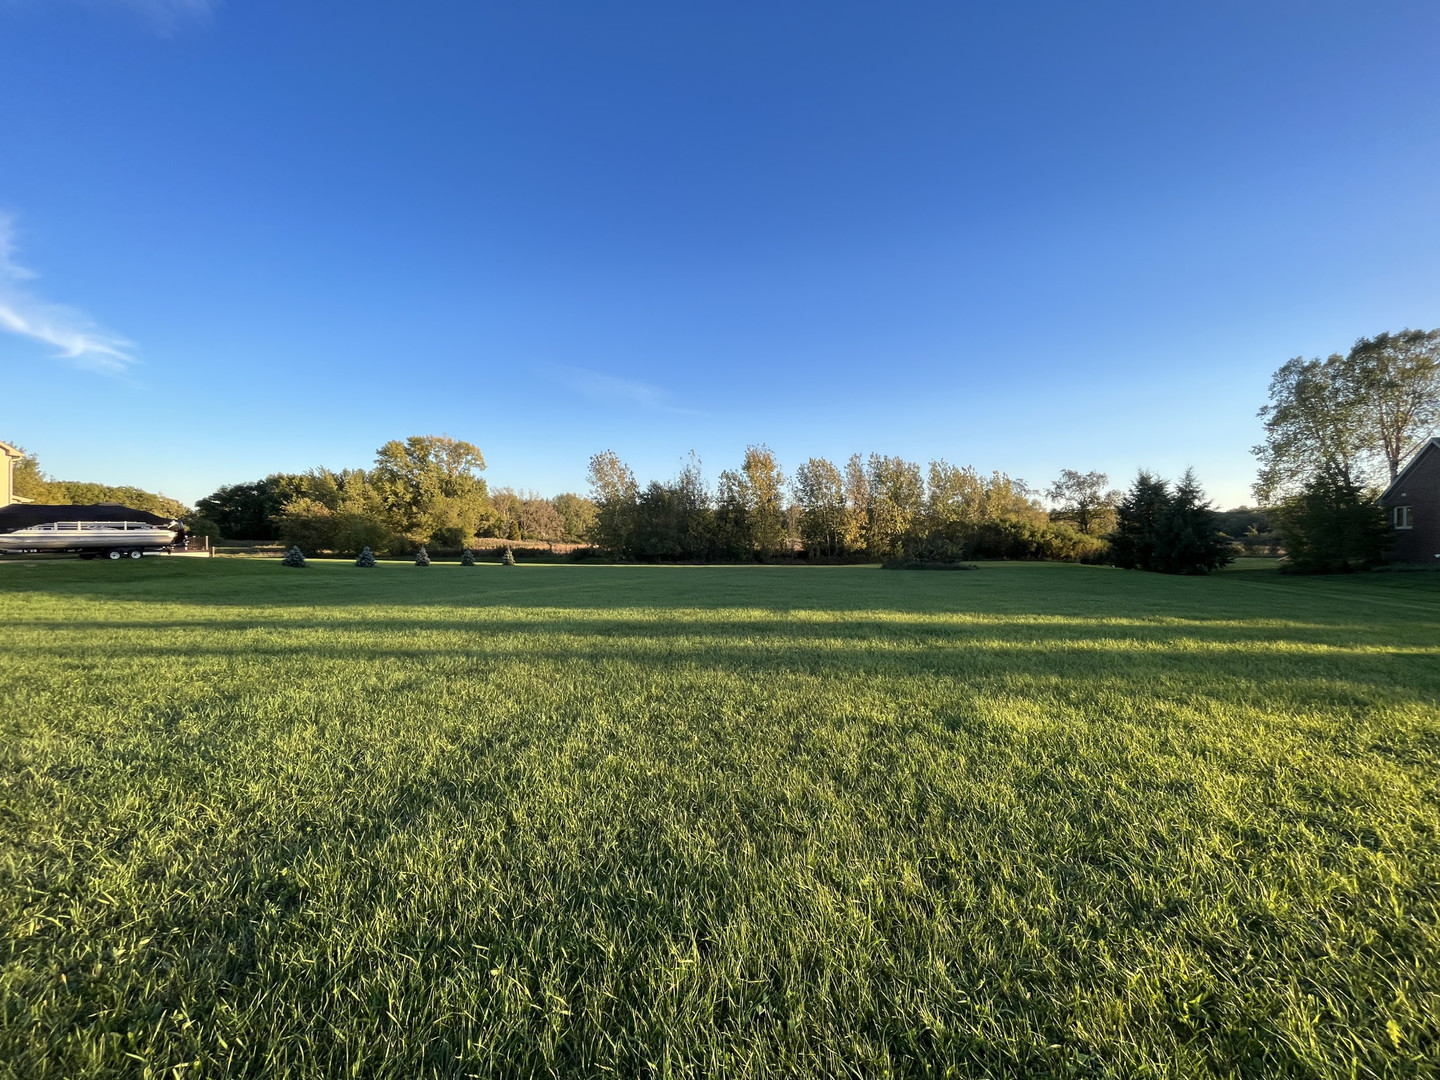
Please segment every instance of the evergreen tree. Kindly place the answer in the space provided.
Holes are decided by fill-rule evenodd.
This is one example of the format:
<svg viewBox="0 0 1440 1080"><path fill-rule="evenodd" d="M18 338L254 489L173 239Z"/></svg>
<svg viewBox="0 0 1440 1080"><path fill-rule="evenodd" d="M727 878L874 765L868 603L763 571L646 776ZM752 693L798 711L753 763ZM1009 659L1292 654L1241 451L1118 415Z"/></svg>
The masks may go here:
<svg viewBox="0 0 1440 1080"><path fill-rule="evenodd" d="M369 546L365 546L356 560L356 567L372 568L376 566L376 560L373 552Z"/></svg>
<svg viewBox="0 0 1440 1080"><path fill-rule="evenodd" d="M1187 469L1176 485L1155 523L1155 540L1152 569L1167 573L1190 574L1208 573L1228 564L1233 558L1227 543L1220 535L1213 507L1205 498L1192 469Z"/></svg>
<svg viewBox="0 0 1440 1080"><path fill-rule="evenodd" d="M289 567L302 568L306 565L306 561L299 546L292 546L285 555L282 560L282 565Z"/></svg>
<svg viewBox="0 0 1440 1080"><path fill-rule="evenodd" d="M1288 558L1285 569L1303 573L1320 573L1351 570L1370 566L1383 561L1392 539L1391 530L1384 511L1346 470L1328 469L1320 472L1305 485L1300 493L1286 500L1278 510L1279 528Z"/></svg>
<svg viewBox="0 0 1440 1080"><path fill-rule="evenodd" d="M415 555L415 565L420 566L429 566L431 561L425 546L421 545L418 549Z"/></svg>
<svg viewBox="0 0 1440 1080"><path fill-rule="evenodd" d="M463 566L474 566L476 562L473 551L467 548L462 553L460 563Z"/></svg>
<svg viewBox="0 0 1440 1080"><path fill-rule="evenodd" d="M516 561L511 547L507 545L502 556L501 564L505 566L516 566Z"/></svg>
<svg viewBox="0 0 1440 1080"><path fill-rule="evenodd" d="M1142 469L1138 474L1131 488L1122 499L1116 511L1116 530L1110 537L1114 565L1122 568L1150 570L1156 569L1155 562L1156 534L1160 519L1170 501L1168 486L1164 480Z"/></svg>

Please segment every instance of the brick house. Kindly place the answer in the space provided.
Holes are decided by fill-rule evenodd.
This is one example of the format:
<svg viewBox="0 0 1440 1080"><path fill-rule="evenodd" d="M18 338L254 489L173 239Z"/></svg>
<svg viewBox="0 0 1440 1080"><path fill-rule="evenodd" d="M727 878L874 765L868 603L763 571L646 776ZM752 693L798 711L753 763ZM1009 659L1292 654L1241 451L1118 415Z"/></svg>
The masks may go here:
<svg viewBox="0 0 1440 1080"><path fill-rule="evenodd" d="M1432 438L1416 452L1391 485L1382 493L1380 500L1396 533L1396 540L1390 556L1396 561L1410 563L1429 563L1440 559L1440 438Z"/></svg>

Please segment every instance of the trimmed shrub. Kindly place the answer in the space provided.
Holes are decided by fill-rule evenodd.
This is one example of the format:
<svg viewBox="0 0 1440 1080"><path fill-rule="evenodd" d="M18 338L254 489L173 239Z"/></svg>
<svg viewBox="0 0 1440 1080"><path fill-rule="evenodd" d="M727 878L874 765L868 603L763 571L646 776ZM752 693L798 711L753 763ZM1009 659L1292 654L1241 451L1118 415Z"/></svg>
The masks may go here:
<svg viewBox="0 0 1440 1080"><path fill-rule="evenodd" d="M474 554L468 547L462 553L460 560L461 566L474 566L476 562Z"/></svg>
<svg viewBox="0 0 1440 1080"><path fill-rule="evenodd" d="M429 566L431 561L425 546L421 544L415 555L415 565L420 566Z"/></svg>
<svg viewBox="0 0 1440 1080"><path fill-rule="evenodd" d="M516 560L512 548L508 544L505 549L500 563L505 566L516 566Z"/></svg>
<svg viewBox="0 0 1440 1080"><path fill-rule="evenodd" d="M376 566L376 561L374 553L368 545L362 549L354 565L358 567L372 568Z"/></svg>
<svg viewBox="0 0 1440 1080"><path fill-rule="evenodd" d="M299 546L292 546L285 555L282 560L282 565L289 567L302 568L306 566L306 560Z"/></svg>

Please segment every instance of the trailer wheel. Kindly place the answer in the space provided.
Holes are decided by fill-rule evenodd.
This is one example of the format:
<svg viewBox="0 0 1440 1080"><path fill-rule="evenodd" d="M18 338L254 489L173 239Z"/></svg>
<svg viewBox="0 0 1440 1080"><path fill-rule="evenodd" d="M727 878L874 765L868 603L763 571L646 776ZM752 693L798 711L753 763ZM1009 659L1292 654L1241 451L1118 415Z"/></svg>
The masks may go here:
<svg viewBox="0 0 1440 1080"><path fill-rule="evenodd" d="M133 550L129 552L129 558L137 560L142 558L143 552L139 550Z"/></svg>
<svg viewBox="0 0 1440 1080"><path fill-rule="evenodd" d="M108 552L108 558L112 560L118 560L122 557L122 553L117 550L112 550Z"/></svg>

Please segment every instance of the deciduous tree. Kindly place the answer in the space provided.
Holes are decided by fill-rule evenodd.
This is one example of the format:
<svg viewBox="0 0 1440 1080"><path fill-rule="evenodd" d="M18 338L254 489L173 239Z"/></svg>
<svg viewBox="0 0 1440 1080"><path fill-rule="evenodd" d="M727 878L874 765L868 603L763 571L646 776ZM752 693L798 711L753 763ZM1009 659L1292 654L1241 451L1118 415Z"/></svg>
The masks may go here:
<svg viewBox="0 0 1440 1080"><path fill-rule="evenodd" d="M1324 360L1295 357L1280 368L1271 381L1269 402L1259 410L1265 429L1265 441L1253 449L1261 465L1254 492L1264 503L1310 489L1314 480L1328 487L1350 483L1379 486L1394 480L1405 457L1440 425L1440 330L1406 330L1359 339L1346 355L1333 354Z"/></svg>
<svg viewBox="0 0 1440 1080"><path fill-rule="evenodd" d="M907 539L912 537L921 523L925 499L925 487L919 465L897 457L871 454L867 464L868 497L869 513L866 530L868 553L874 558L888 558L903 554Z"/></svg>
<svg viewBox="0 0 1440 1080"><path fill-rule="evenodd" d="M772 451L764 443L747 447L741 470L743 481L743 494L748 514L751 542L757 552L764 556L774 555L784 547L786 535L786 525L784 512L785 480L782 470Z"/></svg>
<svg viewBox="0 0 1440 1080"><path fill-rule="evenodd" d="M596 513L590 536L591 541L614 557L628 557L639 491L633 472L613 451L608 450L592 456L589 465L588 477Z"/></svg>
<svg viewBox="0 0 1440 1080"><path fill-rule="evenodd" d="M1072 523L1084 535L1102 535L1114 529L1114 508L1120 494L1108 488L1108 475L1094 470L1083 474L1075 470L1063 469L1059 477L1046 492L1048 498L1058 505L1051 518Z"/></svg>
<svg viewBox="0 0 1440 1080"><path fill-rule="evenodd" d="M1389 483L1396 479L1402 460L1432 432L1440 421L1440 330L1423 331L1405 329L1398 333L1384 333L1357 341L1346 358L1349 389L1356 396L1363 440L1369 449L1378 451L1387 470Z"/></svg>
<svg viewBox="0 0 1440 1080"><path fill-rule="evenodd" d="M519 518L520 531L522 539L543 541L552 547L558 541L562 539L564 532L564 524L563 520L551 501L540 496L537 492L530 491L523 493L520 503Z"/></svg>
<svg viewBox="0 0 1440 1080"><path fill-rule="evenodd" d="M596 512L595 503L590 499L574 493L563 493L550 500L563 521L562 539L568 542L580 542L586 540L595 520Z"/></svg>
<svg viewBox="0 0 1440 1080"><path fill-rule="evenodd" d="M845 548L846 512L844 478L840 470L827 459L811 457L797 469L792 484L793 495L800 510L799 530L808 556L820 555L832 558L842 554Z"/></svg>
<svg viewBox="0 0 1440 1080"><path fill-rule="evenodd" d="M867 532L870 514L870 497L869 482L862 456L856 452L848 459L844 472L844 483L846 514L844 542L848 551L863 551L869 546Z"/></svg>
<svg viewBox="0 0 1440 1080"><path fill-rule="evenodd" d="M458 530L465 540L474 534L487 509L487 488L481 473L485 468L484 456L475 445L445 436L426 435L387 442L377 452L371 477L394 530L416 546L432 540L438 529Z"/></svg>
<svg viewBox="0 0 1440 1080"><path fill-rule="evenodd" d="M1261 464L1254 490L1257 498L1266 505L1277 497L1296 492L1322 471L1356 477L1364 471L1366 443L1363 421L1346 357L1334 353L1324 361L1294 357L1276 372L1270 384L1270 401L1258 411L1265 429L1265 441L1252 449Z"/></svg>

